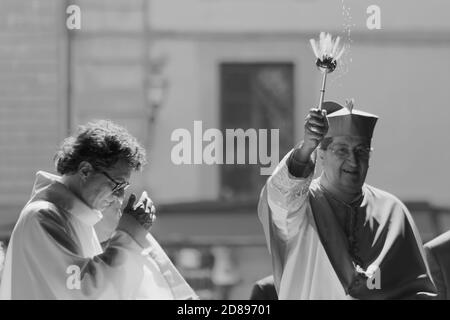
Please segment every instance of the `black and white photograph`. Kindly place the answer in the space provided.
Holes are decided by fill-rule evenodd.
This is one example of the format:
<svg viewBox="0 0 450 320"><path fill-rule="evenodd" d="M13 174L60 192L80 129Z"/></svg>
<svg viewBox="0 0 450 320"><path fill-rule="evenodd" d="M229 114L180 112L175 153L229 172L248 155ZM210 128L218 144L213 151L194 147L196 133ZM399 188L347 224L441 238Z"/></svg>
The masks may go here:
<svg viewBox="0 0 450 320"><path fill-rule="evenodd" d="M277 300L450 300L450 101L450 2L439 0L0 0L0 300L181 300L170 312L181 319L204 319L222 313L222 319L248 315L271 318ZM204 301L222 301L221 309L200 304Z"/></svg>

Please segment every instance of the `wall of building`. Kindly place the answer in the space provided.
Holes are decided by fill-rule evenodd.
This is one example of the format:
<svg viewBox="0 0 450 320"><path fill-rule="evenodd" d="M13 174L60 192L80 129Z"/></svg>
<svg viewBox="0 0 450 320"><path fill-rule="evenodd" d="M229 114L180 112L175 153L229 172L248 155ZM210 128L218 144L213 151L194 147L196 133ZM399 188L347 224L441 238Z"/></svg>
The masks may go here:
<svg viewBox="0 0 450 320"><path fill-rule="evenodd" d="M308 40L320 30L335 30L351 45L342 62L342 68L329 77L326 98L341 102L350 97L354 97L358 106L378 114L380 118L374 142L375 151L368 182L386 189L407 200L428 200L438 204L450 205L445 184L450 174L444 167L450 155L443 145L450 132L445 124L447 111L445 103L450 97L450 93L446 88L446 71L450 67L449 62L442 58L448 56L450 45L449 22L441 16L442 2L421 3L377 1L381 8L382 30L368 31L365 25L368 1L343 1L351 10L351 18L342 14L342 2L308 1L261 1L256 5L254 1L191 1L182 2L152 1L152 23L156 36L154 48L167 54L169 58L167 73L170 83L170 94L160 113L155 145L151 146L153 154L160 156L149 170L149 176L156 198L163 202L216 199L219 191L219 168L205 165L190 165L175 166L169 159L171 149L175 143L170 141L170 133L177 128L193 129L193 120L203 120L205 127L217 127L219 120L219 80L218 67L221 62L292 61L296 66L296 108L297 138L302 139L303 119L308 109L315 104L319 97L320 76L314 66ZM342 30L342 24L353 23L350 38Z"/></svg>
<svg viewBox="0 0 450 320"><path fill-rule="evenodd" d="M450 22L447 18L448 4L439 0L422 1L418 0L398 0L394 1L384 0L371 1L367 0L337 0L333 1L323 0L213 0L209 1L201 0L152 0L151 10L152 24L162 30L185 31L227 31L239 33L246 31L255 31L268 33L275 32L311 32L341 30L344 23L351 22L353 31L367 31L366 27L367 9L370 5L377 5L381 8L382 30L389 32L410 30L435 32L450 30Z"/></svg>
<svg viewBox="0 0 450 320"><path fill-rule="evenodd" d="M15 222L22 207L31 193L34 177L37 170L53 170L52 159L55 150L66 133L65 64L66 54L65 29L61 28L66 15L61 2L56 0L1 0L0 5L0 215L1 219L0 236Z"/></svg>

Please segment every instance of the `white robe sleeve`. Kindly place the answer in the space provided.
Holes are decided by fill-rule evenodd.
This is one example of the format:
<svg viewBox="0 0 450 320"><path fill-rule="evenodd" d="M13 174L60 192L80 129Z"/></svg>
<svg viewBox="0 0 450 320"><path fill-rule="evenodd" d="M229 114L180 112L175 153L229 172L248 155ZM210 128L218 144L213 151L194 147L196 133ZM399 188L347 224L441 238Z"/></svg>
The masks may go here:
<svg viewBox="0 0 450 320"><path fill-rule="evenodd" d="M293 150L284 157L268 180L267 185L267 196L273 222L277 228L279 235L286 240L292 238L298 229L299 224L301 223L305 216L304 208L307 201L309 188L314 175L313 172L306 178L296 178L289 173L287 164L287 160L293 151Z"/></svg>

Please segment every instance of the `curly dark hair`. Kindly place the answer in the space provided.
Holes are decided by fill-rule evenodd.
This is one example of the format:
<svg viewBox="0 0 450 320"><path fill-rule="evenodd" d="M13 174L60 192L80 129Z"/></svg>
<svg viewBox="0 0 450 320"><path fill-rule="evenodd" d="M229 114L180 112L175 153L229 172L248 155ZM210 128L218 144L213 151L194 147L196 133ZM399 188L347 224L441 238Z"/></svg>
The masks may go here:
<svg viewBox="0 0 450 320"><path fill-rule="evenodd" d="M140 170L146 163L146 156L145 151L134 136L133 136L124 128L108 120L98 120L79 126L77 134L65 139L54 157L54 161L57 172L61 174L68 174L75 173L78 169L79 164L83 161L87 161L94 167L110 168L120 160L124 160L133 170Z"/></svg>

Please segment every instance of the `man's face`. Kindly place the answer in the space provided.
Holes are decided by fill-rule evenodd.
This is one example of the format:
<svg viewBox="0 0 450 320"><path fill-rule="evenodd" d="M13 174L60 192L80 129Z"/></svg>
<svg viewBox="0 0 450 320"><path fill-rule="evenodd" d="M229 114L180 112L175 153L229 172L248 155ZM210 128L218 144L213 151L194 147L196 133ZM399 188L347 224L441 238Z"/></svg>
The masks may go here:
<svg viewBox="0 0 450 320"><path fill-rule="evenodd" d="M370 142L366 138L354 136L339 136L337 137L333 137L333 141L323 153L323 157L324 173L327 180L335 187L345 192L352 193L359 192L365 180L369 165L369 158Z"/></svg>
<svg viewBox="0 0 450 320"><path fill-rule="evenodd" d="M102 211L109 207L117 200L121 205L123 201L125 192L123 188L113 191L116 185L111 179L119 183L129 182L132 170L123 160L119 160L113 167L107 169L101 168L101 171L92 168L86 178L81 189L81 195L86 203L93 208Z"/></svg>

